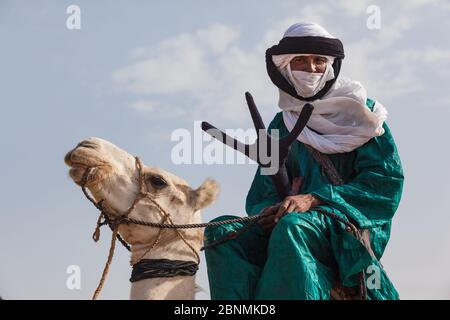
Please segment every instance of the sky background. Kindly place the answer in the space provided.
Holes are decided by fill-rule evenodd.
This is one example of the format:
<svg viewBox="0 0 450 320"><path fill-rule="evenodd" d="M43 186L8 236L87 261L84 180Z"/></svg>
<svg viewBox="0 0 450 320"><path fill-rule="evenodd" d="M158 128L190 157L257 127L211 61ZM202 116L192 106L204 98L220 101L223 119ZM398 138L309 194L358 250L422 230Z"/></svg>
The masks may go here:
<svg viewBox="0 0 450 320"><path fill-rule="evenodd" d="M252 93L267 124L277 111L278 92L265 72L264 51L279 40L286 29L294 22L311 21L322 24L329 32L342 40L346 54L341 74L362 82L371 97L382 102L389 112L388 123L397 144L405 172L405 183L402 201L393 221L391 238L381 262L403 299L450 299L450 183L448 131L450 115L450 42L446 40L450 29L450 2L442 0L374 1L237 1L12 1L0 0L0 166L4 169L0 175L0 232L0 295L5 299L89 299L98 283L107 255L110 233L104 228L99 244L91 239L98 213L68 176L62 157L82 139L93 136L104 138L144 160L146 164L163 168L185 179L195 188L207 177L214 177L221 185L220 198L213 206L203 210L203 221L225 214L244 215L245 197L256 169L256 165L175 165L171 160L171 133L178 128L194 131L194 121L207 120L221 128L240 128L247 130L253 127L244 99L245 90ZM127 299L129 295L129 257L125 249L118 247L101 299ZM81 9L81 30L68 30L66 7L76 3ZM77 264L81 270L81 290L68 290L66 268ZM381 9L381 29L370 30L365 24L370 15L365 11L373 3ZM196 282L205 289L196 298L209 299L209 293L204 256Z"/></svg>

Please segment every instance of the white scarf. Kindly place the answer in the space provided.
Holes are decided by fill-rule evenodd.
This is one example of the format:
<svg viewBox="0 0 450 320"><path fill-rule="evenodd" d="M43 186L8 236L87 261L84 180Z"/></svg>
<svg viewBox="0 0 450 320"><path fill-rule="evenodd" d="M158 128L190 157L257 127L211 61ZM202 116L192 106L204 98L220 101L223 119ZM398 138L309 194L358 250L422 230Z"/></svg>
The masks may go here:
<svg viewBox="0 0 450 320"><path fill-rule="evenodd" d="M322 153L331 154L349 152L368 142L372 138L384 134L383 124L387 117L387 110L377 101L372 112L366 105L367 94L365 89L360 82L339 77L324 97L311 102L314 107L314 111L307 125L297 139L302 142L310 145ZM306 101L296 99L280 89L279 106L283 111L283 119L288 131L292 130ZM310 23L292 25L283 36L317 36L334 38L319 25ZM287 54L272 56L274 63L286 79L295 87L294 77L289 66L292 59L297 54ZM328 57L327 68L319 84L322 89L328 79L333 79L334 75L330 78L331 59ZM319 131L320 135L312 130Z"/></svg>

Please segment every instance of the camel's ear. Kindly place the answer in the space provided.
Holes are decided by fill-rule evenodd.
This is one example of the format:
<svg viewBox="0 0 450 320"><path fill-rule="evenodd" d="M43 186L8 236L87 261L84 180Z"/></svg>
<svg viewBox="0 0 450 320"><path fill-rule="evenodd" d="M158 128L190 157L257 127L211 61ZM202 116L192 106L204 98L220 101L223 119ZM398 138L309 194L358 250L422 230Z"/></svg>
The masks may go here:
<svg viewBox="0 0 450 320"><path fill-rule="evenodd" d="M197 189L193 191L194 193L194 201L193 205L196 211L200 209L204 208L210 205L217 199L219 191L219 187L218 183L214 180L210 179L206 179Z"/></svg>

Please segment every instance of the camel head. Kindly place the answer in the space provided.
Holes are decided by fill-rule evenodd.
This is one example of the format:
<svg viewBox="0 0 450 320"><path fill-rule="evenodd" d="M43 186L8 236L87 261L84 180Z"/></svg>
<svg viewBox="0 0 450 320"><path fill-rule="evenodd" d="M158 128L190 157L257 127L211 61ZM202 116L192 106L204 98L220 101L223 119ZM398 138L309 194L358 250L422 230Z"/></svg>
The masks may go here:
<svg viewBox="0 0 450 320"><path fill-rule="evenodd" d="M102 205L115 217L122 215L133 203L139 191L139 171L137 167L135 157L111 143L102 139L93 137L81 142L65 155L65 163L70 167L69 175L76 184L81 185L83 177L85 178L85 184L97 202L103 200ZM197 223L201 221L200 214L200 209L207 207L217 198L219 188L215 181L207 179L196 189L191 188L184 180L168 172L156 167L143 166L143 173L146 189L162 208L171 215L173 223L178 224ZM123 238L133 246L140 246L144 248L155 239L158 229L133 224L125 225L119 226L119 231ZM145 198L141 199L128 217L151 222L163 222L163 216L154 203ZM202 234L202 229L190 229L186 234L188 240L196 242L195 247L199 248L202 244L198 241ZM177 236L174 230L166 230L161 243L173 241ZM86 177L84 177L88 169L90 169Z"/></svg>

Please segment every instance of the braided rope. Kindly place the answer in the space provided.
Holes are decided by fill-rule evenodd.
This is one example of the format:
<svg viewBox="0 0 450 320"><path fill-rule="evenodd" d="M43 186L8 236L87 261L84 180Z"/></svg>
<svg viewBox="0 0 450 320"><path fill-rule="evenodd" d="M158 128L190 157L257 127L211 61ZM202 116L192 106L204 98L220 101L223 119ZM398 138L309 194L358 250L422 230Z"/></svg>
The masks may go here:
<svg viewBox="0 0 450 320"><path fill-rule="evenodd" d="M188 224L166 224L162 223L150 222L132 218L125 218L123 223L130 223L145 226L157 228L178 229L201 228L212 226L217 226L235 223L238 222L248 222L257 221L263 218L262 216L258 216L254 215L256 216L252 216L233 218L220 221L214 221L206 223Z"/></svg>
<svg viewBox="0 0 450 320"><path fill-rule="evenodd" d="M107 261L103 270L101 278L92 298L92 300L96 300L102 289L110 267L114 253L115 249L116 236L118 233L118 226L116 226L113 231L112 236L110 248L108 256Z"/></svg>
<svg viewBox="0 0 450 320"><path fill-rule="evenodd" d="M134 265L140 261L157 246L160 240L164 229L174 229L177 234L196 256L197 264L200 262L200 257L196 250L185 238L179 229L203 228L213 226L218 226L240 222L249 223L236 232L230 234L226 237L217 240L207 246L204 246L201 250L209 248L236 237L248 229L262 219L266 215L258 215L234 218L220 221L214 221L205 223L189 224L174 224L169 213L161 207L146 189L143 177L141 161L136 156L136 165L140 175L139 184L140 190L132 204L126 212L121 217L111 220L111 214L102 206L103 200L97 202L90 196L85 187L87 178L92 168L88 168L83 176L82 183L82 190L87 199L101 212L97 220L97 224L93 236L94 241L98 242L100 235L100 226L108 224L113 232L108 258L103 271L101 279L93 296L93 300L97 299L100 292L103 287L113 256L115 248L115 241L118 240L130 251L130 246L126 242L118 233L118 228L120 224L128 224L130 223L149 227L160 228L157 237L153 243L136 262L132 261L131 264ZM139 201L144 198L149 199L163 216L162 223L150 222L128 217L135 208ZM335 219L346 225L347 231L352 232L356 237L358 230L353 224L341 217L335 214L319 208L315 208L318 212ZM338 184L343 183L331 162L331 166L327 166L326 172L330 172L330 168L334 169L335 173L329 175L330 180ZM322 157L321 161L327 160L330 161L327 157ZM317 160L317 153L313 152Z"/></svg>
<svg viewBox="0 0 450 320"><path fill-rule="evenodd" d="M105 281L108 274L115 250L115 244L118 239L130 252L130 245L118 234L118 229L121 224L127 224L131 223L161 229L158 233L157 237L153 243L138 260L137 262L131 261L132 266L141 260L156 247L160 240L164 229L174 229L177 234L180 238L190 249L196 257L198 265L200 262L200 256L195 249L186 239L179 229L198 228L228 224L238 222L255 222L262 218L262 216L243 217L206 223L194 224L174 224L170 214L165 210L159 204L146 189L143 174L143 167L139 158L135 156L137 170L139 174L139 192L136 196L131 206L127 209L125 213L114 219L112 217L117 215L109 212L103 205L103 200L96 202L86 189L87 179L93 168L88 168L85 172L80 183L82 191L85 196L100 212L92 238L96 243L100 237L100 227L106 224L112 229L112 236L110 248L107 260L104 267L101 278L92 298L93 300L97 299L103 287ZM148 199L157 207L158 211L163 217L162 223L158 223L148 222L133 218L129 218L129 216L135 208L139 201L145 198ZM167 221L170 223L165 223Z"/></svg>
<svg viewBox="0 0 450 320"><path fill-rule="evenodd" d="M161 239L164 229L160 228L159 231L155 240L152 244L137 260L138 261L132 261L129 263L133 266L138 263L148 254L154 249ZM163 221L167 220L166 219L165 217Z"/></svg>

